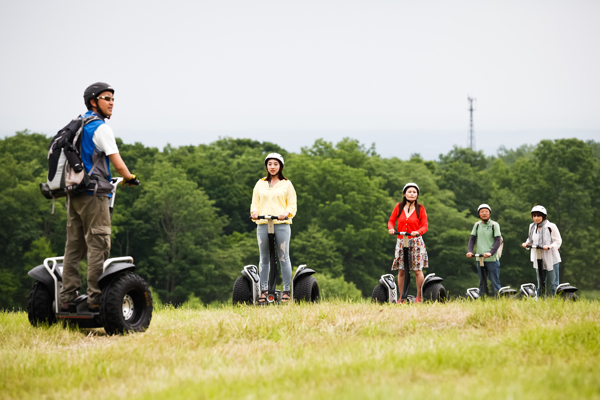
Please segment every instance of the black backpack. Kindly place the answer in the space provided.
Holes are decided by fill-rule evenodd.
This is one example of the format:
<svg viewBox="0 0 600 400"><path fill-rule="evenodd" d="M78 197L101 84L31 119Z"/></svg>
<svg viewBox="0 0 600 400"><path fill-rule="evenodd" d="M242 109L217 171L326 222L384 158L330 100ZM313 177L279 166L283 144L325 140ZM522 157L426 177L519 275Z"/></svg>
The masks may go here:
<svg viewBox="0 0 600 400"><path fill-rule="evenodd" d="M74 119L57 133L51 141L48 152L48 171L47 182L39 184L41 192L44 197L54 200L57 198L82 193L86 191L90 183L90 178L84 167L81 155L81 141L84 126L95 120L101 120L96 116L85 117L80 116L80 118ZM53 213L54 211L54 202L53 203Z"/></svg>

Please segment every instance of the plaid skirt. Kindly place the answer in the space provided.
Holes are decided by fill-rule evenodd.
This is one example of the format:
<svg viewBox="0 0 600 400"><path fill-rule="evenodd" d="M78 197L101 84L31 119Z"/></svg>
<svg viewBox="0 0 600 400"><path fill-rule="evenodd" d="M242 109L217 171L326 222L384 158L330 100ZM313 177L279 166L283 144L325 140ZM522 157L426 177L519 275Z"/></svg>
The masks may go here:
<svg viewBox="0 0 600 400"><path fill-rule="evenodd" d="M412 260L412 270L421 270L428 267L428 257L424 241L420 235L409 239L409 260ZM403 239L398 239L395 250L395 258L392 266L392 270L404 270L403 243Z"/></svg>

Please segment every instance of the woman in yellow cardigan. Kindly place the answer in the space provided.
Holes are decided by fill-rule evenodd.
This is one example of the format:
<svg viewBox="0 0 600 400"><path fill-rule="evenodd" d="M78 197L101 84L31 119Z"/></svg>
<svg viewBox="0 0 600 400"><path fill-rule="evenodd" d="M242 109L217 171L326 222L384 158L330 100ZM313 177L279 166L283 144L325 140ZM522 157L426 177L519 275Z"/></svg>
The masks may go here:
<svg viewBox="0 0 600 400"><path fill-rule="evenodd" d="M265 215L278 216L278 220L274 220L275 228L275 238L277 245L277 251L282 272L283 284L283 291L282 302L290 301L290 295L292 268L289 253L289 246L291 235L291 229L292 219L295 215L297 210L297 201L295 189L290 181L284 177L282 171L284 167L284 159L279 153L270 153L265 159L265 165L268 173L266 177L258 180L253 190L252 203L250 208L252 219L256 220L257 228L257 236L260 253L260 260L259 264L261 285L261 294L259 298L259 303L265 303L268 291L268 279L270 259L267 226L267 220L257 220L258 215Z"/></svg>

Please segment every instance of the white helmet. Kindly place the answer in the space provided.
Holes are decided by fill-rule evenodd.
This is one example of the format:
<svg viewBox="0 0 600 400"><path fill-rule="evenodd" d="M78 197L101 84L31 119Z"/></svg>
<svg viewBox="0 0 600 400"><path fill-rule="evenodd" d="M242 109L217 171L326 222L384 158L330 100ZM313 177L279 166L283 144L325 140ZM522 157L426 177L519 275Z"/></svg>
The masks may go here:
<svg viewBox="0 0 600 400"><path fill-rule="evenodd" d="M532 207L531 213L538 212L543 214L547 216L547 211L544 206L539 205Z"/></svg>
<svg viewBox="0 0 600 400"><path fill-rule="evenodd" d="M412 187L416 188L418 194L420 194L420 190L417 184L415 183L410 182L405 185L403 189L403 194L405 194L408 188Z"/></svg>
<svg viewBox="0 0 600 400"><path fill-rule="evenodd" d="M479 215L479 211L484 208L487 208L490 212L491 214L491 207L487 204L484 203L484 204L479 205L478 210L477 208L477 212Z"/></svg>
<svg viewBox="0 0 600 400"><path fill-rule="evenodd" d="M266 164L268 159L274 159L278 160L281 164L283 167L284 163L284 160L282 156L278 153L271 153L267 155L265 159L265 164Z"/></svg>

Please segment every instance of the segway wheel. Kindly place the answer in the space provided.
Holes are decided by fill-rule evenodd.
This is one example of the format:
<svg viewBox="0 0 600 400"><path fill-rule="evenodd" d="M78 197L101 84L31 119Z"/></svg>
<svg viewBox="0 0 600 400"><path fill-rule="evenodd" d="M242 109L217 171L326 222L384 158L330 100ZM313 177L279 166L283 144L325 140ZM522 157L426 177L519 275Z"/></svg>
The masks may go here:
<svg viewBox="0 0 600 400"><path fill-rule="evenodd" d="M247 278L241 276L236 279L233 289L232 301L234 305L239 304L252 304L253 302L252 295L252 291L250 283Z"/></svg>
<svg viewBox="0 0 600 400"><path fill-rule="evenodd" d="M317 302L319 299L320 293L318 284L316 280L313 276L308 276L304 277L300 277L296 284L294 286L294 300L296 301Z"/></svg>
<svg viewBox="0 0 600 400"><path fill-rule="evenodd" d="M432 283L427 286L423 291L422 295L423 297L423 301L431 301L433 302L437 301L442 303L446 301L447 294L444 286L440 283Z"/></svg>
<svg viewBox="0 0 600 400"><path fill-rule="evenodd" d="M378 284L374 289L372 293L372 301L376 303L386 303L389 301L388 292L387 288L382 284Z"/></svg>
<svg viewBox="0 0 600 400"><path fill-rule="evenodd" d="M56 321L56 317L53 308L53 299L51 294L46 285L39 281L36 281L32 287L28 300L27 306L28 318L32 326L39 326L44 324L53 325Z"/></svg>
<svg viewBox="0 0 600 400"><path fill-rule="evenodd" d="M143 332L149 327L152 316L153 306L151 294L148 286L144 280L138 275L132 272L128 272L122 274L117 277L106 287L102 290L101 307L101 316L103 325L107 334L122 334L128 332Z"/></svg>
<svg viewBox="0 0 600 400"><path fill-rule="evenodd" d="M577 301L579 298L576 293L573 292L563 293L562 298L566 301Z"/></svg>

